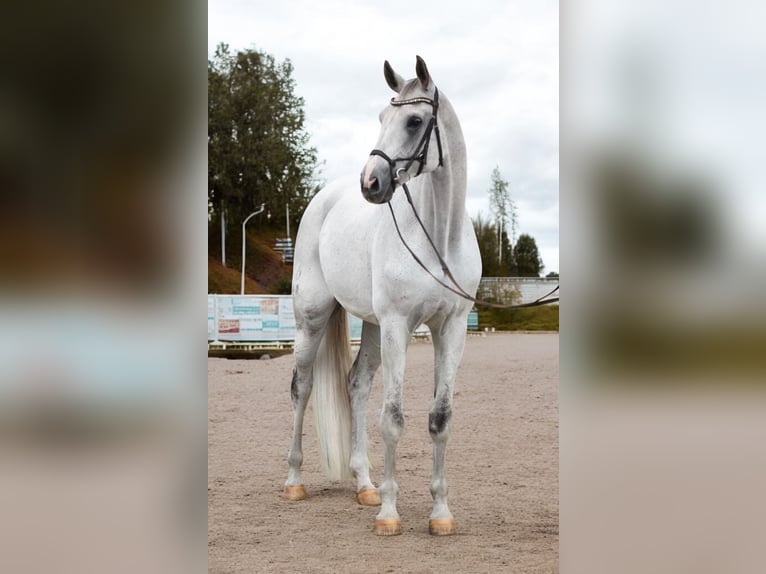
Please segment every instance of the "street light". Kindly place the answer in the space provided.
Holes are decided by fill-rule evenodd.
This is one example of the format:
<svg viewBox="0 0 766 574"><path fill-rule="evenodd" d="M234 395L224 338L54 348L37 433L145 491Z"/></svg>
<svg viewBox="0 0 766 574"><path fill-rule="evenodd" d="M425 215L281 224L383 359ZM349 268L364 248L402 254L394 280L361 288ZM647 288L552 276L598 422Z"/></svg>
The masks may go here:
<svg viewBox="0 0 766 574"><path fill-rule="evenodd" d="M262 203L260 207L256 211L252 213L243 221L242 226L242 261L241 284L241 294L244 295L245 291L245 273L246 251L246 241L245 226L249 219L256 215L262 213L265 209L265 203Z"/></svg>

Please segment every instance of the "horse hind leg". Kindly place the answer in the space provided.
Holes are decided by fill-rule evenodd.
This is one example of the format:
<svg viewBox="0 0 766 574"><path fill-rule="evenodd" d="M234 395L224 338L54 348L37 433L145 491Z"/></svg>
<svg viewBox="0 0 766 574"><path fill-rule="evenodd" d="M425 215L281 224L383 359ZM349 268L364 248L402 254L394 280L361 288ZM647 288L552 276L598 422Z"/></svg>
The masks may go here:
<svg viewBox="0 0 766 574"><path fill-rule="evenodd" d="M350 467L355 476L357 484L357 492L356 497L359 504L367 506L377 506L381 504L380 496L370 479L370 467L367 449L366 416L366 408L374 376L381 363L380 348L380 328L376 325L366 322L362 326L361 344L349 376L349 392L352 410L352 438Z"/></svg>
<svg viewBox="0 0 766 574"><path fill-rule="evenodd" d="M301 466L303 461L302 444L303 421L308 400L310 396L312 383L310 368L307 372L295 366L293 370L291 385L291 396L294 416L293 423L293 433L291 445L288 455L288 477L283 489L282 497L288 500L302 500L307 497L301 474Z"/></svg>
<svg viewBox="0 0 766 574"><path fill-rule="evenodd" d="M297 322L294 352L295 362L290 390L293 409L293 432L291 446L288 455L288 477L281 496L288 500L301 500L307 498L302 479L301 468L303 460L302 443L303 425L306 408L311 394L313 383L312 371L318 348L330 318L338 305L332 298L320 305L314 306L310 314L305 314ZM310 320L304 317L310 315Z"/></svg>

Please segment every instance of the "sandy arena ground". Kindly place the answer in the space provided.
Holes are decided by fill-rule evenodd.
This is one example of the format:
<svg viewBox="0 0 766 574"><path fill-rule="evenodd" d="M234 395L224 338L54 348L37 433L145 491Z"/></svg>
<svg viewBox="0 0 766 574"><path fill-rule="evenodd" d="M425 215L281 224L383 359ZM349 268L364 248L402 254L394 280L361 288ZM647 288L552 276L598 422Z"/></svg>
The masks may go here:
<svg viewBox="0 0 766 574"><path fill-rule="evenodd" d="M209 571L216 574L275 572L327 573L390 572L464 572L555 573L558 569L558 334L494 334L469 337L458 377L451 434L447 454L450 507L457 521L458 535L451 537L433 537L428 534L428 518L432 505L430 493L431 445L426 419L432 395L433 349L429 342L412 343L408 352L404 394L405 428L397 453L398 508L402 521L402 536L378 537L371 532L377 508L358 506L354 499L354 483L331 483L320 471L312 414L306 414L303 473L309 499L291 503L279 497L285 479L292 420L289 388L292 368L292 355L269 360L209 359L209 439L208 472L209 510ZM378 372L368 406L368 432L373 481L378 485L383 465L383 447L377 424L383 386Z"/></svg>

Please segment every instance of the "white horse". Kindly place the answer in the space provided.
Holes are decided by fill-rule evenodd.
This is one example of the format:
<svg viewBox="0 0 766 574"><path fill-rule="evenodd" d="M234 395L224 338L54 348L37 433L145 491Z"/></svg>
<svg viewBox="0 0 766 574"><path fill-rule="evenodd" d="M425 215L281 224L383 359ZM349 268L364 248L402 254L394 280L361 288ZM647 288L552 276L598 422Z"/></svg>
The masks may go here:
<svg viewBox="0 0 766 574"><path fill-rule="evenodd" d="M303 416L312 390L323 466L331 479L355 478L358 503L381 506L373 528L377 535L393 535L402 532L396 505L395 454L405 421L402 401L406 351L415 328L424 323L430 328L435 352L434 400L429 413L429 429L433 444L433 473L430 488L434 503L428 530L435 535L455 534L455 521L448 507L445 456L451 418L455 375L464 350L467 316L473 304L442 286L416 263L397 234L392 214L411 249L436 277L447 280L440 263L402 193L394 194L397 187L410 179L413 205L458 283L474 296L481 276L480 254L473 228L465 210L466 180L466 154L462 131L451 104L435 87L423 59L416 57L416 78L406 81L384 62L385 81L397 94L380 114L381 129L378 141L361 174L361 195L352 181L339 181L327 186L314 197L303 216L297 236L293 278L293 292L296 323L295 362L291 391L294 413L293 439L288 457L289 472L282 496L293 501L307 497L301 476ZM377 491L370 479L366 440L366 405L375 372L382 363L384 388L380 427L385 447L383 480ZM363 319L361 347L351 367L345 311Z"/></svg>

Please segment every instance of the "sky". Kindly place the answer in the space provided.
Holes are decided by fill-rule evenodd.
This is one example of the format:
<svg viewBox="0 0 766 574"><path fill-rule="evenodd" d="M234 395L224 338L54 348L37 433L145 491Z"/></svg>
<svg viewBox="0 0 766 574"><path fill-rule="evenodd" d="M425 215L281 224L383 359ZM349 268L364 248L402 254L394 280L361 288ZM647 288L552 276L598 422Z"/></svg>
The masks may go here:
<svg viewBox="0 0 766 574"><path fill-rule="evenodd" d="M469 215L489 217L489 192L493 168L498 167L518 210L518 232L534 236L547 272L559 270L559 137L558 2L549 0L486 0L473 4L427 0L413 1L283 0L209 0L208 5L208 56L220 42L228 43L232 51L254 48L273 54L278 60L291 59L297 94L305 99L306 128L322 162L320 178L328 182L345 175L358 175L376 141L379 129L378 114L393 94L383 79L383 63L386 59L404 79L415 77L415 55L423 57L438 88L452 103L461 122L468 152L468 190L466 204Z"/></svg>

